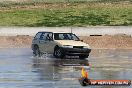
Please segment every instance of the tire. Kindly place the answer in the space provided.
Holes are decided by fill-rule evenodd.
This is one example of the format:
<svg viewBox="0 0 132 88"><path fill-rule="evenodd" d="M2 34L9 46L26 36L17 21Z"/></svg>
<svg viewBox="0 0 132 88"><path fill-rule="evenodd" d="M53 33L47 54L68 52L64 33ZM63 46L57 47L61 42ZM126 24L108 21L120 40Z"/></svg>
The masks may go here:
<svg viewBox="0 0 132 88"><path fill-rule="evenodd" d="M89 55L80 55L79 57L80 59L84 59L88 58Z"/></svg>
<svg viewBox="0 0 132 88"><path fill-rule="evenodd" d="M40 57L40 51L38 46L36 45L35 44L33 52L34 56L36 56Z"/></svg>
<svg viewBox="0 0 132 88"><path fill-rule="evenodd" d="M91 84L90 80L86 78L83 78L79 80L79 81L82 86L86 86Z"/></svg>
<svg viewBox="0 0 132 88"><path fill-rule="evenodd" d="M54 52L53 56L54 55L56 58L64 58L65 55L63 49L59 47L55 47Z"/></svg>

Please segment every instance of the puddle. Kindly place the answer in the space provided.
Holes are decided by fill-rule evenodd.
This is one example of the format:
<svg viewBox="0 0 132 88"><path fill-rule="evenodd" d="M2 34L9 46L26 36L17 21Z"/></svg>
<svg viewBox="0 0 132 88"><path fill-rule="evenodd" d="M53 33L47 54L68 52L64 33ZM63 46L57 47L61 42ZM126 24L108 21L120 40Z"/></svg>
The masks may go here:
<svg viewBox="0 0 132 88"><path fill-rule="evenodd" d="M94 79L128 79L132 80L132 74L131 76L132 70L132 57L131 59L132 54L132 50L93 50L94 53L91 53L89 58L85 60L75 59L77 58L71 59L57 59L50 55L46 58L45 57L39 58L34 57L33 58L31 49L27 48L20 48L16 49L0 49L0 88L63 88L82 88L77 79L81 76L80 71L82 67L86 67L84 69L89 71L89 78ZM118 86L106 86L108 87L102 86L98 86L98 88L119 88ZM97 86L89 86L89 88L97 88ZM122 88L126 88L124 85L124 87L119 87ZM91 68L89 70L89 64ZM131 88L132 86L129 86L128 88Z"/></svg>

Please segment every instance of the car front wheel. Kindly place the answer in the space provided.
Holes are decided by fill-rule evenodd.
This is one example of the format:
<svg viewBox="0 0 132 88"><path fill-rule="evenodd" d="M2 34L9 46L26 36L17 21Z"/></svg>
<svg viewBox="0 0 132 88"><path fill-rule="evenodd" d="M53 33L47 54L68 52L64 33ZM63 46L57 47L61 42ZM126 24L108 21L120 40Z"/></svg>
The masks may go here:
<svg viewBox="0 0 132 88"><path fill-rule="evenodd" d="M63 49L59 47L56 47L54 50L54 56L57 58L62 58L66 55L63 53Z"/></svg>

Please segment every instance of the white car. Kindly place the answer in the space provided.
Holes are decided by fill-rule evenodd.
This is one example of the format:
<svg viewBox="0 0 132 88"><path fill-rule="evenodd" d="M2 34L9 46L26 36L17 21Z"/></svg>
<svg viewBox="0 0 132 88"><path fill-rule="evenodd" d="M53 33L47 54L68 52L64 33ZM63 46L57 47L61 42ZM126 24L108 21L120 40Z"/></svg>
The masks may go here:
<svg viewBox="0 0 132 88"><path fill-rule="evenodd" d="M62 58L66 55L75 56L79 56L79 58L86 58L88 57L90 52L91 52L91 50L88 44L85 43L80 40L75 34L71 33L61 33L45 32L38 32L34 38L32 42L32 47L33 53L36 57L37 55L39 56L44 53L46 53L44 52L52 54L57 58Z"/></svg>

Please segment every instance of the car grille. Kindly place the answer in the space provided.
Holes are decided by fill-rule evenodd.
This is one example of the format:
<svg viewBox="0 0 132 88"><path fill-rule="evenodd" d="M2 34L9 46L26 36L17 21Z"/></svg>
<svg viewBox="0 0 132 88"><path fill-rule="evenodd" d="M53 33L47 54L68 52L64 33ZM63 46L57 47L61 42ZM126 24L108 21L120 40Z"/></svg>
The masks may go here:
<svg viewBox="0 0 132 88"><path fill-rule="evenodd" d="M82 49L84 47L82 46L73 46L73 48L78 48Z"/></svg>

